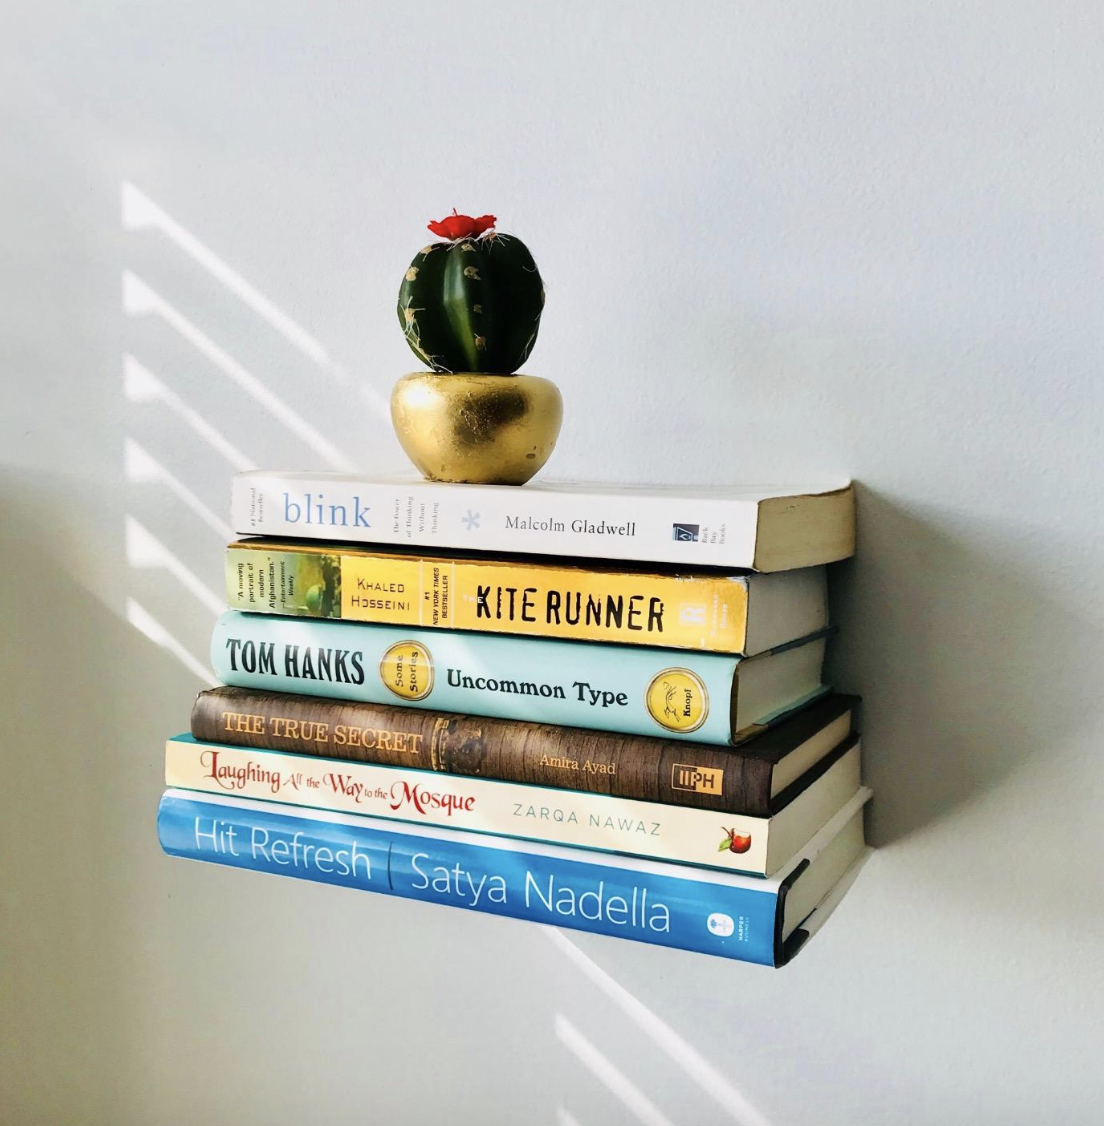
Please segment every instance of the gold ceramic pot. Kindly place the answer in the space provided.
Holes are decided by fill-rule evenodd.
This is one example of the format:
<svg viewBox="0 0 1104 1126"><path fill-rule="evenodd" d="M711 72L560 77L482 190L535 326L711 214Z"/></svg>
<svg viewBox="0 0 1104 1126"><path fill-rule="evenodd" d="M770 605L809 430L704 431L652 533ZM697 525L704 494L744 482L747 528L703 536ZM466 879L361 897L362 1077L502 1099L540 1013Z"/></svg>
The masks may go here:
<svg viewBox="0 0 1104 1126"><path fill-rule="evenodd" d="M562 420L562 398L556 385L543 378L527 375L416 372L401 377L390 395L392 422L402 447L415 466L430 480L487 484L524 484L544 466L556 444Z"/></svg>

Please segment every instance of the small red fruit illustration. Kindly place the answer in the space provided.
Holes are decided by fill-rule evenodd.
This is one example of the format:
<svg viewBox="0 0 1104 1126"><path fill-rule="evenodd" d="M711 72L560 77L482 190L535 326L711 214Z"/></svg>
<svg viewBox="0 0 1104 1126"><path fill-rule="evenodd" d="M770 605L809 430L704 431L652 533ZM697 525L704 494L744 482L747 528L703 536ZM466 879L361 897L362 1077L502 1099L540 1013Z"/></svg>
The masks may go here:
<svg viewBox="0 0 1104 1126"><path fill-rule="evenodd" d="M727 836L717 851L729 851L739 854L745 853L750 849L752 840L751 834L741 834L735 829L722 828Z"/></svg>

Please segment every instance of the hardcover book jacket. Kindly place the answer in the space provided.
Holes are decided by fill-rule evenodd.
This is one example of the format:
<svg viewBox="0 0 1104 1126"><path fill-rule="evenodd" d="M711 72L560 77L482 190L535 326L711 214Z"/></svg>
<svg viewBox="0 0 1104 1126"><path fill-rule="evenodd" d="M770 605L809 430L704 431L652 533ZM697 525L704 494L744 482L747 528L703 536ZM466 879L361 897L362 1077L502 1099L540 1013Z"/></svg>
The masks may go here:
<svg viewBox="0 0 1104 1126"><path fill-rule="evenodd" d="M668 805L690 806L720 814L734 812L767 818L779 807L783 787L775 787L774 765L828 730L830 746L840 745L851 733L853 698L829 695L738 749L542 724L243 688L221 687L199 693L192 708L191 735L198 741L481 777L603 794Z"/></svg>
<svg viewBox="0 0 1104 1126"><path fill-rule="evenodd" d="M746 652L748 577L710 573L690 575L646 574L535 561L468 558L423 558L411 554L354 552L347 547L245 540L229 546L226 561L228 606L242 611L393 624L735 653Z"/></svg>
<svg viewBox="0 0 1104 1126"><path fill-rule="evenodd" d="M161 800L157 828L164 851L173 855L438 903L769 965L778 962L776 931L780 902L779 883L716 874L717 881L678 875L679 869L640 861L610 865L584 860L566 850L540 851L539 845L509 849L476 842L467 834L435 834L423 828L414 836L379 821L333 814L318 819L306 811L264 806L242 800L227 802L170 789Z"/></svg>
<svg viewBox="0 0 1104 1126"><path fill-rule="evenodd" d="M722 744L733 741L731 702L739 657L685 651L675 655L661 650L399 628L335 621L322 622L229 611L220 617L213 634L211 656L215 673L227 684L251 688L330 695L342 699L405 704L460 713L472 711L508 718Z"/></svg>
<svg viewBox="0 0 1104 1126"><path fill-rule="evenodd" d="M378 765L197 742L184 734L167 742L165 779L168 786L406 821L699 865L756 875L771 874L768 846L773 819L738 814L718 815L700 810L589 793ZM830 768L851 781L842 796L849 799L858 785L857 753ZM818 825L837 810L820 808Z"/></svg>
<svg viewBox="0 0 1104 1126"><path fill-rule="evenodd" d="M402 478L369 480L341 474L283 474L255 471L235 476L232 498L232 524L238 534L448 547L472 550L630 560L755 569L760 503L783 498L794 514L808 499L834 495L819 488L694 489L572 484L537 481L517 490L488 485L441 484ZM828 562L853 552L853 519L841 523L842 534L833 549L808 562ZM844 484L833 493L846 497L845 508L852 507L850 491Z"/></svg>

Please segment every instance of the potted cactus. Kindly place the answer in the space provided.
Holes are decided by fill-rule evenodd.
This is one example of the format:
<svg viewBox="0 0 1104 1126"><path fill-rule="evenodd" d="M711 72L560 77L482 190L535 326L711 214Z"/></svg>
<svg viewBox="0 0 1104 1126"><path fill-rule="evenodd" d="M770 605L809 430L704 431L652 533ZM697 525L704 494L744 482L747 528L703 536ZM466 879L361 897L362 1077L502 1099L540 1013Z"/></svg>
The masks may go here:
<svg viewBox="0 0 1104 1126"><path fill-rule="evenodd" d="M398 296L398 317L410 349L432 370L408 374L398 381L390 398L393 424L404 450L424 476L432 480L522 485L544 465L554 448L562 418L562 399L554 383L536 376L515 374L528 357L535 342L544 301L544 289L535 261L519 238L495 230L495 216L470 217L454 213L428 227L444 239L421 248L405 273Z"/></svg>

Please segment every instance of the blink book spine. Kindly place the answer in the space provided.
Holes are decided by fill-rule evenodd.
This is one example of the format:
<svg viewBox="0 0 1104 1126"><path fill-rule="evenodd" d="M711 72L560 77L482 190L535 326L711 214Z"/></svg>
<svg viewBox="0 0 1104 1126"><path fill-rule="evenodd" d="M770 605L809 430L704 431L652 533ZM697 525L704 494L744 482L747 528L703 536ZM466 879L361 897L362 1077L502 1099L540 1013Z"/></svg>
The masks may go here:
<svg viewBox="0 0 1104 1126"><path fill-rule="evenodd" d="M543 724L498 719L241 688L221 687L199 693L192 708L190 733L199 741L312 755L552 787L728 813L770 816L773 765L768 761L731 749Z"/></svg>
<svg viewBox="0 0 1104 1126"><path fill-rule="evenodd" d="M374 819L294 809L234 798L203 797L170 788L161 799L157 828L162 849L169 855L387 894L767 965L779 964L783 957L780 916L788 884L621 857L584 858L567 849L387 823Z"/></svg>
<svg viewBox="0 0 1104 1126"><path fill-rule="evenodd" d="M624 571L608 567L591 569L550 562L423 556L345 547L249 540L229 545L226 557L226 585L229 608L243 611L401 625L742 654L747 652L749 576L698 572L684 575ZM766 581L787 583L786 574Z"/></svg>
<svg viewBox="0 0 1104 1126"><path fill-rule="evenodd" d="M219 618L213 634L211 656L216 675L228 685L326 696L373 703L398 703L444 711L556 723L576 727L710 743L727 743L745 734L732 728L732 704L739 657L683 651L675 659L664 650L401 628L335 621L314 621L228 611ZM756 717L755 724L769 722L771 716Z"/></svg>
<svg viewBox="0 0 1104 1126"><path fill-rule="evenodd" d="M523 489L461 484L440 485L422 481L372 480L335 474L281 474L256 471L235 476L232 497L232 524L237 534L319 539L390 545L400 544L485 551L755 569L758 505L756 497L682 496L659 490L599 493L531 484Z"/></svg>

